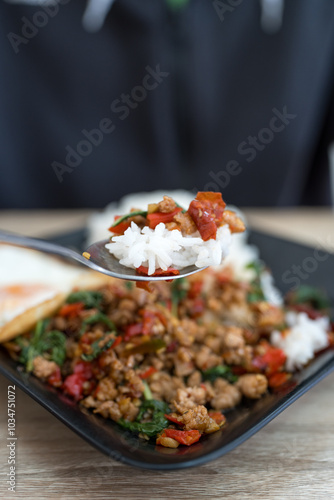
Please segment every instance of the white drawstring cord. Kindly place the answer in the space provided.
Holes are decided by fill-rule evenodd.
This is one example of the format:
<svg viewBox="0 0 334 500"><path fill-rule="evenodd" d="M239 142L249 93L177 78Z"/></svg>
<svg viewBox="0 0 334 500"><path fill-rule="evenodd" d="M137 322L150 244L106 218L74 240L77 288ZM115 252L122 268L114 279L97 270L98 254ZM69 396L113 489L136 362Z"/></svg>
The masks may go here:
<svg viewBox="0 0 334 500"><path fill-rule="evenodd" d="M98 31L102 28L106 17L115 0L88 0L87 6L84 13L82 21L84 28L89 32L94 33Z"/></svg>
<svg viewBox="0 0 334 500"><path fill-rule="evenodd" d="M284 0L260 0L261 8L261 26L263 31L268 34L272 34L277 33L280 29L282 25L283 20L284 4Z"/></svg>

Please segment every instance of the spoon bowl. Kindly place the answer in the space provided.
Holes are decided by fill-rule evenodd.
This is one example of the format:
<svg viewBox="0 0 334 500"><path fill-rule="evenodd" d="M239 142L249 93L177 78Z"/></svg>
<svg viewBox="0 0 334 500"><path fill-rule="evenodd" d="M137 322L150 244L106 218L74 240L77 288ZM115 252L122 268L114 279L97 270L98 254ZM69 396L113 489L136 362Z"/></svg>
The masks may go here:
<svg viewBox="0 0 334 500"><path fill-rule="evenodd" d="M180 270L180 275L149 276L137 275L136 270L122 265L119 262L104 246L111 241L107 239L90 245L84 253L90 254L89 259L69 248L46 241L14 234L2 231L0 231L0 243L6 243L21 246L64 257L68 259L74 260L98 272L120 279L134 281L158 281L172 279L177 279L191 275L205 269L194 266L188 266Z"/></svg>

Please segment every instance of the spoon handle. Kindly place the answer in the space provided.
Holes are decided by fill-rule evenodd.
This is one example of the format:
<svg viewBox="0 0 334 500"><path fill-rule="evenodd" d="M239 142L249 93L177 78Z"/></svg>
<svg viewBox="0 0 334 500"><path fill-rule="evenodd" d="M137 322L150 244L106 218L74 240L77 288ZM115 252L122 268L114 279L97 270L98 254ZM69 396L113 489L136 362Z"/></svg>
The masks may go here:
<svg viewBox="0 0 334 500"><path fill-rule="evenodd" d="M7 243L22 246L29 248L52 254L62 256L69 259L75 260L86 266L87 266L96 271L101 272L105 274L109 274L105 269L95 264L81 255L77 252L69 248L53 243L47 241L29 237L18 235L0 230L0 243Z"/></svg>

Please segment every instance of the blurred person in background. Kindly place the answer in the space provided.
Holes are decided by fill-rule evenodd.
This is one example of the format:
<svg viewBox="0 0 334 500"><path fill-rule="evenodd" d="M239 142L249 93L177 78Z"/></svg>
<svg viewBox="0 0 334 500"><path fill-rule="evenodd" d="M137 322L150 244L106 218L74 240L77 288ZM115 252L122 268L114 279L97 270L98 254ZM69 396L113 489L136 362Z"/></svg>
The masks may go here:
<svg viewBox="0 0 334 500"><path fill-rule="evenodd" d="M221 190L226 201L242 206L328 205L332 203L328 150L334 139L334 0L83 0L0 0L1 43L0 119L1 169L0 208L102 207L128 193L158 189Z"/></svg>

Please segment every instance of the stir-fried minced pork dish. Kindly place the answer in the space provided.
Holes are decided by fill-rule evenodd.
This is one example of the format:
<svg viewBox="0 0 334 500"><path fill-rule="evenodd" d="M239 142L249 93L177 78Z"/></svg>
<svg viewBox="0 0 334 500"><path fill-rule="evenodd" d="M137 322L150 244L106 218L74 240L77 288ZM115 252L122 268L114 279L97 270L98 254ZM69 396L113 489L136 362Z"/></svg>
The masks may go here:
<svg viewBox="0 0 334 500"><path fill-rule="evenodd" d="M245 231L245 225L235 212L226 209L221 193L211 192L198 192L196 198L191 201L187 210L183 209L175 200L165 195L159 203L150 203L145 210L134 208L127 214L120 216L115 216L115 220L109 229L113 234L111 241L105 247L125 266L135 268L139 274L152 276L171 275L179 275L179 269L193 265L201 268L213 265L220 265L228 254L231 244L231 234Z"/></svg>
<svg viewBox="0 0 334 500"><path fill-rule="evenodd" d="M133 283L117 280L97 291L75 291L68 296L66 301L52 318L40 321L34 330L6 344L11 356L24 365L26 370L64 393L95 413L113 421L144 439L154 439L157 445L172 448L197 442L203 435L216 432L228 421L228 410L241 404L244 398L256 399L291 384L292 372L301 368L319 351L333 344L333 328L327 316L327 304L320 292L306 287L289 295L284 305L274 305L266 299L260 278L263 268L257 263L253 263L254 278L250 281L237 280L231 267L210 268L189 278L152 284L152 294L135 287Z"/></svg>

